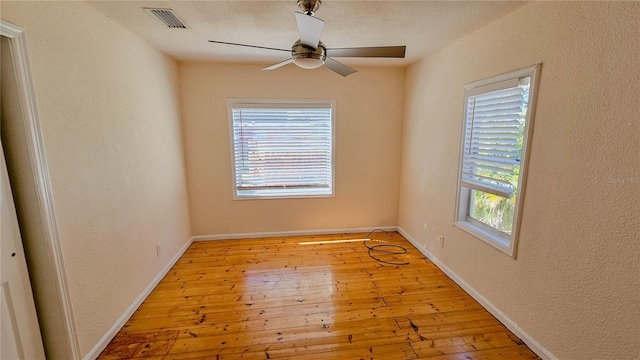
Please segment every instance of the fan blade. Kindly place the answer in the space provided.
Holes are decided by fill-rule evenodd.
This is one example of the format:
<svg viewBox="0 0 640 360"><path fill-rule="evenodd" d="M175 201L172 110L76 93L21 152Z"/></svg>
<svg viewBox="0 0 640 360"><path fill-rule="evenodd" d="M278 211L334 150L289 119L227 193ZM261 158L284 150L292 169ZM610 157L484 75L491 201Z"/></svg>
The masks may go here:
<svg viewBox="0 0 640 360"><path fill-rule="evenodd" d="M229 45L241 46L246 47L263 49L272 50L283 51L290 52L291 50L267 47L243 44L226 42L219 41L213 40L209 40L209 42L214 43Z"/></svg>
<svg viewBox="0 0 640 360"><path fill-rule="evenodd" d="M296 20L299 32L300 39L301 43L314 49L317 49L320 41L320 37L323 29L324 21L318 18L298 12L295 12Z"/></svg>
<svg viewBox="0 0 640 360"><path fill-rule="evenodd" d="M371 57L394 58L404 58L405 54L406 46L385 46L381 47L368 47L346 48L335 48L327 49L327 54L333 57Z"/></svg>
<svg viewBox="0 0 640 360"><path fill-rule="evenodd" d="M293 62L293 58L291 58L286 60L285 60L270 66L265 68L261 69L261 71L269 70L273 70L288 64Z"/></svg>
<svg viewBox="0 0 640 360"><path fill-rule="evenodd" d="M325 61L324 66L337 73L345 77L356 72L358 71L354 69L335 60L331 58L327 57Z"/></svg>

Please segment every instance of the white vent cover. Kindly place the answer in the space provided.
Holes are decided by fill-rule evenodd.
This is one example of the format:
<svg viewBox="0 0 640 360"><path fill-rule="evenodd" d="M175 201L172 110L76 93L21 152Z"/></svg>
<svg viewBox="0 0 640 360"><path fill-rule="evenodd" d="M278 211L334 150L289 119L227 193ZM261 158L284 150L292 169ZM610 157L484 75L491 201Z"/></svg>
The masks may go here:
<svg viewBox="0 0 640 360"><path fill-rule="evenodd" d="M172 9L150 8L143 8L147 11L153 15L163 23L163 24L169 28L180 28L185 29L189 28L182 19L179 18Z"/></svg>

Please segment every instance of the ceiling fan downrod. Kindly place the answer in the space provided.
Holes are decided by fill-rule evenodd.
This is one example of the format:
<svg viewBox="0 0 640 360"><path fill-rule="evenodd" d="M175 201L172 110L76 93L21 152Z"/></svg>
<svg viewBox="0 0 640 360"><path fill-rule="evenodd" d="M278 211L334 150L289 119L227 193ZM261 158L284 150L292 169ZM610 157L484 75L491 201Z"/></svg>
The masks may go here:
<svg viewBox="0 0 640 360"><path fill-rule="evenodd" d="M314 14L318 9L321 3L321 0L297 0L297 4L302 11L307 15L314 15Z"/></svg>

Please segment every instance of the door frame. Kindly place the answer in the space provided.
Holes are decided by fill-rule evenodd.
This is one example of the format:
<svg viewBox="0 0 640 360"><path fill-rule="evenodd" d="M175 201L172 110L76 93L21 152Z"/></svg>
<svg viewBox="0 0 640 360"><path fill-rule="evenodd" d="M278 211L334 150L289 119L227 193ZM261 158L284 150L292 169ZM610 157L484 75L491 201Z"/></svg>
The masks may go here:
<svg viewBox="0 0 640 360"><path fill-rule="evenodd" d="M62 256L59 235L55 213L54 200L38 113L35 98L35 94L29 67L24 32L21 28L0 19L0 35L8 38L11 43L20 103L24 117L24 125L27 136L26 142L28 147L32 173L35 181L38 201L44 228L44 239L37 246L46 248L49 264L48 268L54 270L45 274L40 274L47 278L49 283L56 286L57 299L48 299L49 302L54 302L62 315L62 324L58 324L64 329L66 342L57 346L66 346L65 352L72 355L72 359L81 359L78 341Z"/></svg>

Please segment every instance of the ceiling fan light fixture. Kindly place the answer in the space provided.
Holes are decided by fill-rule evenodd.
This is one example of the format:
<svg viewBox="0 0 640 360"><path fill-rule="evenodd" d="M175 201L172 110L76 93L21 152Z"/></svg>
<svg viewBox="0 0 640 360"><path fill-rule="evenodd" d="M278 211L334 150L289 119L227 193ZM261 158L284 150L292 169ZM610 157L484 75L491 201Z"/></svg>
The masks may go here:
<svg viewBox="0 0 640 360"><path fill-rule="evenodd" d="M323 66L325 62L326 58L326 49L323 43L321 41L316 49L312 49L304 45L298 40L292 47L292 56L294 64L302 68L307 69L314 69Z"/></svg>
<svg viewBox="0 0 640 360"><path fill-rule="evenodd" d="M317 58L313 57L301 57L297 58L294 58L293 62L298 66L305 69L315 69L324 65L324 59Z"/></svg>

